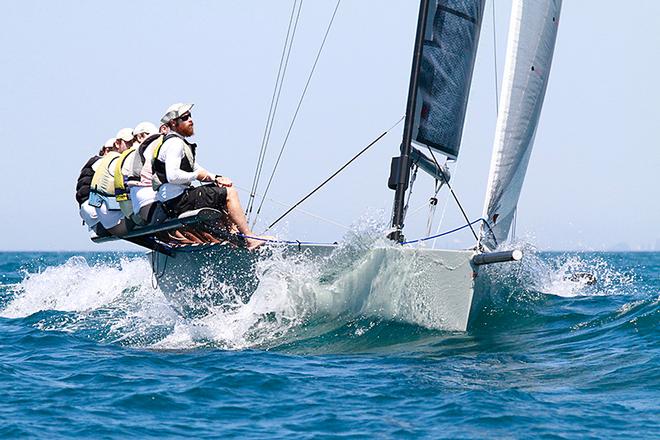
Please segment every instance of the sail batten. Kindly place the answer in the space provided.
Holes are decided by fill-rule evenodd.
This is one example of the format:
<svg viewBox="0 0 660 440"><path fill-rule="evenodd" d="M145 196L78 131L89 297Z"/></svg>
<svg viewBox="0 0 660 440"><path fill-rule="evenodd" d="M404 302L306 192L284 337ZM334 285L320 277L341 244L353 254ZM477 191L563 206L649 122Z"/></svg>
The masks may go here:
<svg viewBox="0 0 660 440"><path fill-rule="evenodd" d="M488 222L488 227L482 228L481 243L488 248L493 249L507 239L516 210L532 149L548 81L554 50L561 6L561 0L514 0L511 16L504 75L492 156L484 209L484 217Z"/></svg>

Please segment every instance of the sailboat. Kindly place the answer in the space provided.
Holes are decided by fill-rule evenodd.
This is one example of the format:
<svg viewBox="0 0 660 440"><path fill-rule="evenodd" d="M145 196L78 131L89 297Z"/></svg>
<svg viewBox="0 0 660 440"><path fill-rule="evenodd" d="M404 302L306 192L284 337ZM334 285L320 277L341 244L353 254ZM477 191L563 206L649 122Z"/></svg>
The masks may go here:
<svg viewBox="0 0 660 440"><path fill-rule="evenodd" d="M471 221L463 211L466 223L475 237L475 247L463 250L423 248L405 240L406 197L411 181L411 170L423 170L435 180L437 189L445 185L453 195L449 170L439 159L458 160L466 111L485 4L485 0L421 0L420 5L400 155L392 159L388 186L395 191L391 227L387 235L395 244L373 248L358 267L356 275L374 291L385 285L404 299L410 310L407 320L427 327L464 331L474 322L489 288L489 281L479 272L484 265L521 260L522 252L516 249L503 250L501 246L507 240L515 214L534 140L550 72L562 0L513 0L506 59L487 191L482 220ZM240 246L217 245L170 247L158 241L156 233L184 226L193 226L217 218L219 213L205 209L159 225L136 230L124 238L151 249L152 267L161 289L184 315L203 313L208 307L221 305L223 296L212 294L220 286L238 291L247 297L258 285L253 269L259 258L266 258L263 253L252 252ZM285 242L285 254L301 254L310 259L322 259L332 255L337 246L292 242ZM106 241L116 237L96 237L93 241ZM387 313L387 306L381 305L380 313Z"/></svg>

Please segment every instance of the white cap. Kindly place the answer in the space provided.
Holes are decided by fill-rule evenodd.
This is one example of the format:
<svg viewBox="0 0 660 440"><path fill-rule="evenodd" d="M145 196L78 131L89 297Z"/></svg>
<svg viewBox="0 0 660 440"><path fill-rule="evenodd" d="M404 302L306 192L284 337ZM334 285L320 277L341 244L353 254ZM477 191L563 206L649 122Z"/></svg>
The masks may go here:
<svg viewBox="0 0 660 440"><path fill-rule="evenodd" d="M153 134L158 133L158 129L157 128L153 123L146 121L139 123L133 130L133 135L136 135L141 133L145 133L149 135Z"/></svg>
<svg viewBox="0 0 660 440"><path fill-rule="evenodd" d="M177 103L170 106L166 111L165 115L161 118L161 122L164 124L168 123L174 119L178 118L185 113L190 111L194 104L190 103Z"/></svg>
<svg viewBox="0 0 660 440"><path fill-rule="evenodd" d="M108 139L103 146L105 148L113 148L116 140L116 138L112 137L113 138Z"/></svg>
<svg viewBox="0 0 660 440"><path fill-rule="evenodd" d="M123 128L117 132L116 136L117 140L122 139L127 142L132 140L133 138L133 132L132 128Z"/></svg>

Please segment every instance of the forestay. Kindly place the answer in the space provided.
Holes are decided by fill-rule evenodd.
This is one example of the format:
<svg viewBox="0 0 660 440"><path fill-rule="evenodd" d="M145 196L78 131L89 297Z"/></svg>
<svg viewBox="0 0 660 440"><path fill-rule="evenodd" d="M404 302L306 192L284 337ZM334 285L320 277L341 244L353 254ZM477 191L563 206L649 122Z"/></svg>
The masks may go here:
<svg viewBox="0 0 660 440"><path fill-rule="evenodd" d="M492 157L484 210L484 215L490 228L482 226L481 243L491 250L507 239L516 209L530 156L547 85L555 44L562 0L514 0L512 9L503 82Z"/></svg>
<svg viewBox="0 0 660 440"><path fill-rule="evenodd" d="M418 78L417 97L414 113L413 136L414 142L430 147L454 159L458 156L469 91L475 59L485 0L437 0L429 2L422 53L421 66Z"/></svg>

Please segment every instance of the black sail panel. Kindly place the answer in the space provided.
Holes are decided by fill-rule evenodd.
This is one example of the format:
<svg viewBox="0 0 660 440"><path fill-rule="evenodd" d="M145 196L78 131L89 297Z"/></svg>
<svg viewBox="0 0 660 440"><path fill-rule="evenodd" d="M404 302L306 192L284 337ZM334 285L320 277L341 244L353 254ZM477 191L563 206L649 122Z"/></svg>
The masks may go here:
<svg viewBox="0 0 660 440"><path fill-rule="evenodd" d="M421 67L418 76L416 107L414 112L413 139L416 143L426 145L454 159L458 156L478 42L485 0L431 0L429 5L422 52Z"/></svg>

